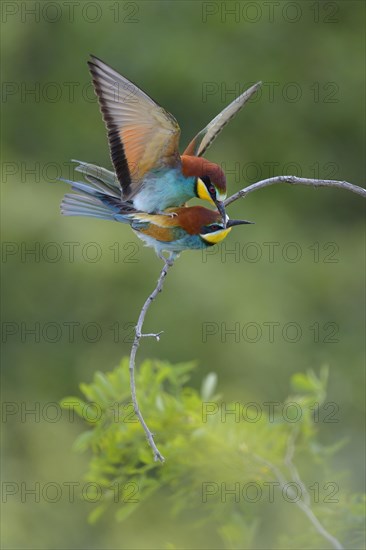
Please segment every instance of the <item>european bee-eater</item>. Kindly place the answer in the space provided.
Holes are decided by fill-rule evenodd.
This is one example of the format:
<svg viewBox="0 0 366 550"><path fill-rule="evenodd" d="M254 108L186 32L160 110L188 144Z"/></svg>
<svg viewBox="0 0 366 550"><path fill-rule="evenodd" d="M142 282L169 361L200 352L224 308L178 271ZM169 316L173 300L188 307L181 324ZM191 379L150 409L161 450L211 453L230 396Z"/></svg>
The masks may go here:
<svg viewBox="0 0 366 550"><path fill-rule="evenodd" d="M133 205L121 200L119 187L115 180L113 173L105 170L101 172L99 167L81 163L76 169L84 174L87 182L75 182L66 180L78 194L66 194L61 204L61 213L70 216L86 216L109 220L113 220L129 224L146 245L154 248L158 256L166 261L163 255L165 250L174 256L187 249L202 249L213 245L223 240L235 225L252 223L244 220L229 220L227 216L224 222L220 213L200 206L186 207L175 207L167 210L161 214L151 214L135 210Z"/></svg>
<svg viewBox="0 0 366 550"><path fill-rule="evenodd" d="M253 86L232 102L201 131L195 136L181 156L178 149L180 133L180 128L175 118L135 85L95 56L88 63L103 117L107 128L111 157L120 187L120 198L129 203L137 210L149 213L160 213L168 208L182 205L191 198L196 197L215 203L225 221L225 209L222 201L226 198L226 177L220 166L203 158L204 153L222 129L235 115L258 88L260 83Z"/></svg>

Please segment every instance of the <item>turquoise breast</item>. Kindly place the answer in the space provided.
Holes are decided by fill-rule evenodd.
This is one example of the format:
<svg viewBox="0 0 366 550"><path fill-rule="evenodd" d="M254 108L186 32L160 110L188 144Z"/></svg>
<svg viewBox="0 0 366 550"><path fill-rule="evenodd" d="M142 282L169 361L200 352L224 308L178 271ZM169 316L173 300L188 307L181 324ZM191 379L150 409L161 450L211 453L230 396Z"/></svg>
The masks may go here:
<svg viewBox="0 0 366 550"><path fill-rule="evenodd" d="M179 206L195 196L195 177L185 178L181 172L180 168L173 169L171 168L165 168L151 173L145 179L142 186L132 199L135 208L141 211L150 212L162 211L170 207Z"/></svg>

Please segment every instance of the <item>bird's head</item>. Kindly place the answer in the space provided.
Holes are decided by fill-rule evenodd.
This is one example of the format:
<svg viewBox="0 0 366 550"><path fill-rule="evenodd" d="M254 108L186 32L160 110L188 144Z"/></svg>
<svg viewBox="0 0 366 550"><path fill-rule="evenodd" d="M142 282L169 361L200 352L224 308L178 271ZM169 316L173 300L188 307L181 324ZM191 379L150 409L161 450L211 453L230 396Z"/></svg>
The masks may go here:
<svg viewBox="0 0 366 550"><path fill-rule="evenodd" d="M225 220L225 208L223 202L226 197L226 178L224 173L220 166L201 157L197 157L188 155L182 155L182 172L185 177L196 177L195 188L195 193L197 197L215 204L222 217L222 220Z"/></svg>
<svg viewBox="0 0 366 550"><path fill-rule="evenodd" d="M230 220L227 215L224 221L222 219L221 214L216 211L210 210L200 206L195 206L188 208L181 208L178 215L179 223L189 234L200 236L207 246L211 246L220 242L229 234L233 226L253 223L245 220Z"/></svg>

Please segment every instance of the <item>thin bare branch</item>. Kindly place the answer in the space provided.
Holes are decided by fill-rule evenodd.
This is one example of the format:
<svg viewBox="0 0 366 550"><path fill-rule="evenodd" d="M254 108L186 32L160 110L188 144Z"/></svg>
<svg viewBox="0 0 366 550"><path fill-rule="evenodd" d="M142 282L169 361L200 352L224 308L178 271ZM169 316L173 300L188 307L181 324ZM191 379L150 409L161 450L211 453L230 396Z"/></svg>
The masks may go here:
<svg viewBox="0 0 366 550"><path fill-rule="evenodd" d="M281 490L286 492L286 494L290 495L297 506L302 510L318 533L329 542L334 549L339 550L344 550L344 548L337 538L330 534L323 526L315 515L310 506L306 501L306 496L303 500L303 495L299 499L297 494L289 484L289 483L279 468L270 462L258 455L254 454L254 458L259 462L267 466L275 475L280 485ZM294 443L292 439L287 449L285 461L290 462L290 468L292 466L296 471L296 479L292 479L292 482L297 483L300 478L295 466L292 463L292 457L293 451L291 447ZM303 483L300 479L300 487L304 487ZM308 495L307 490L306 493Z"/></svg>
<svg viewBox="0 0 366 550"><path fill-rule="evenodd" d="M310 507L311 502L309 494L305 485L301 479L297 469L293 462L293 458L295 453L295 442L299 431L297 427L294 427L291 432L288 438L286 456L285 454L284 462L290 472L293 480L300 486L305 504Z"/></svg>
<svg viewBox="0 0 366 550"><path fill-rule="evenodd" d="M153 434L149 429L140 411L136 394L135 373L135 362L137 350L139 346L141 338L148 337L152 337L159 341L161 333L163 332L143 334L142 329L147 311L151 304L162 289L168 270L174 263L174 257L172 256L168 259L164 259L164 265L161 271L155 288L146 300L141 310L135 330L135 336L130 355L129 371L130 373L130 384L132 401L135 413L139 420L145 432L149 444L153 451L154 456L154 460L164 462L164 458L157 447L154 440Z"/></svg>
<svg viewBox="0 0 366 550"><path fill-rule="evenodd" d="M238 199L244 197L253 191L276 184L282 183L286 183L294 185L300 185L316 187L331 187L343 189L350 191L366 198L366 189L355 185L345 181L302 178L288 175L290 176L278 176L259 181L241 190L234 194L225 201L225 206L227 206Z"/></svg>

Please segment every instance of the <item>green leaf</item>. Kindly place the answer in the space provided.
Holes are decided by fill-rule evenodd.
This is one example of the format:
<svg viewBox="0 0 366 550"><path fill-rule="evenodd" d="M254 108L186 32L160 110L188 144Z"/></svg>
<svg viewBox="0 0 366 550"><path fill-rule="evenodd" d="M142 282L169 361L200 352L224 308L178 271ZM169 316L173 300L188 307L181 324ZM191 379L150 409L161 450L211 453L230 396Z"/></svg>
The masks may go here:
<svg viewBox="0 0 366 550"><path fill-rule="evenodd" d="M88 522L91 524L95 524L103 514L105 511L107 507L106 505L102 504L94 508L90 513L88 517Z"/></svg>
<svg viewBox="0 0 366 550"><path fill-rule="evenodd" d="M94 431L93 430L89 430L84 432L78 436L73 445L73 450L77 452L83 452L89 448L91 444L95 437Z"/></svg>
<svg viewBox="0 0 366 550"><path fill-rule="evenodd" d="M218 378L216 373L212 372L211 371L204 379L202 383L201 390L201 396L203 401L208 401L212 396L213 395L217 385Z"/></svg>
<svg viewBox="0 0 366 550"><path fill-rule="evenodd" d="M119 522L125 521L133 512L135 512L138 507L139 507L140 503L124 503L117 511L115 515L116 520Z"/></svg>

